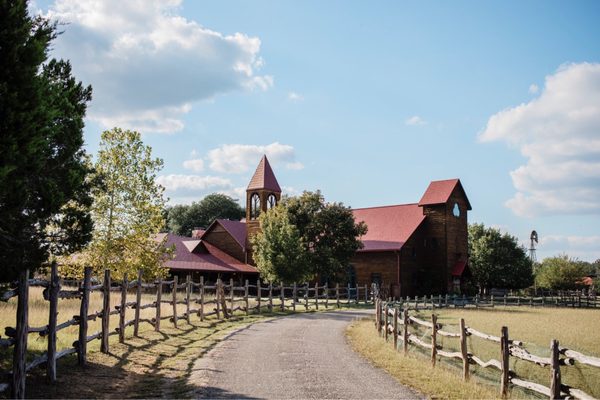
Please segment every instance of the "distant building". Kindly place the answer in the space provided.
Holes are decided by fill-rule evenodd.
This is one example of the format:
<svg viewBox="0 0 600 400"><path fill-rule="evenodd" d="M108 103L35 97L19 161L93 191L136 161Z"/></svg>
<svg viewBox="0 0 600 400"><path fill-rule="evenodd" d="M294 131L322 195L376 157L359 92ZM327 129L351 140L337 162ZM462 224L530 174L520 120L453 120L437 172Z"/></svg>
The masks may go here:
<svg viewBox="0 0 600 400"><path fill-rule="evenodd" d="M355 254L348 268L348 279L352 285L376 283L389 290L391 296L409 296L429 294L442 294L460 290L468 275L467 212L472 208L459 179L431 182L419 203L357 209L353 210L356 221L364 221L368 227L368 233L361 238L364 247ZM220 276L226 279L232 277L237 280L258 278L258 272L254 266L249 238L260 230L259 215L273 207L281 200L281 189L266 156L263 156L246 190L246 218L242 221L217 220L204 231L195 229L193 239L168 234L167 245L175 244L176 250L175 258L164 265L174 272L192 273L197 275Z"/></svg>

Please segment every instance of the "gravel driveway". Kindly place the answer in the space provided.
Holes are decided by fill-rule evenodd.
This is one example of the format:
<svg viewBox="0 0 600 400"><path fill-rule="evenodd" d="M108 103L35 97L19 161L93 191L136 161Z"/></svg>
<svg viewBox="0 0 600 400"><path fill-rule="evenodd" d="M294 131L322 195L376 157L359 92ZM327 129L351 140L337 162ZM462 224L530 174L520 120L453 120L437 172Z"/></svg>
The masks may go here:
<svg viewBox="0 0 600 400"><path fill-rule="evenodd" d="M421 398L418 394L399 384L382 370L377 369L352 351L345 338L344 330L353 319L366 316L370 311L352 310L315 313L303 313L251 325L233 334L196 362L190 381L200 387L198 396L204 398L326 399L405 399Z"/></svg>

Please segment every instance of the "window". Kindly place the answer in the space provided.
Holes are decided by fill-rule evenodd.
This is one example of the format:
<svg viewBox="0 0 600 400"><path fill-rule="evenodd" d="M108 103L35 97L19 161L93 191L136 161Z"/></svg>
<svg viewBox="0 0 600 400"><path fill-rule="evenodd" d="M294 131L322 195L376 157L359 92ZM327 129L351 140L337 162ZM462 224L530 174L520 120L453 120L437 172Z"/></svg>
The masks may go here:
<svg viewBox="0 0 600 400"><path fill-rule="evenodd" d="M270 194L268 197L267 202L267 209L270 209L276 206L277 202L277 200L274 194Z"/></svg>
<svg viewBox="0 0 600 400"><path fill-rule="evenodd" d="M460 218L460 213L461 213L459 205L455 202L453 209L453 215L458 218L459 216Z"/></svg>
<svg viewBox="0 0 600 400"><path fill-rule="evenodd" d="M255 219L257 219L260 213L260 197L257 193L253 193L251 197L251 207L250 218L254 220Z"/></svg>

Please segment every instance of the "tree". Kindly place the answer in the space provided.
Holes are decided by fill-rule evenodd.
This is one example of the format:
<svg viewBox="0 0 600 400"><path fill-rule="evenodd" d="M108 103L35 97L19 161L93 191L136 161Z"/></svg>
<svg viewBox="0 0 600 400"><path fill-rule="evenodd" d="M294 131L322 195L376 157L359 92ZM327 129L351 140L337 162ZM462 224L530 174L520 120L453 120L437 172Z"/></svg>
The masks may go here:
<svg viewBox="0 0 600 400"><path fill-rule="evenodd" d="M0 0L0 263L3 269L0 280L11 281L24 269L35 270L44 264L50 256L72 252L82 247L90 238L91 223L89 212L91 201L89 194L90 182L87 178L90 171L85 151L82 132L87 104L91 99L91 87L85 87L72 76L70 62L53 60L46 63L50 43L56 36L56 26L42 17L33 18L27 14L27 3L23 0Z"/></svg>
<svg viewBox="0 0 600 400"><path fill-rule="evenodd" d="M582 262L571 258L565 254L553 257L545 258L539 266L535 277L536 285L542 288L554 290L560 290L579 289L585 286L582 282L584 278L592 273L593 268L590 263Z"/></svg>
<svg viewBox="0 0 600 400"><path fill-rule="evenodd" d="M245 215L245 211L241 207L234 199L227 195L216 193L208 195L198 202L194 202L190 205L176 205L167 209L167 224L169 231L184 236L191 236L192 230L197 227L207 228L215 219L224 219L239 220Z"/></svg>
<svg viewBox="0 0 600 400"><path fill-rule="evenodd" d="M162 167L163 163L161 159L152 157L151 148L144 145L138 132L116 128L102 133L99 153L95 166L96 171L102 182L93 192L94 202L92 213L94 223L93 240L77 260L76 269L83 265L92 266L98 274L108 267L115 279L121 279L125 272L131 277L136 276L139 269L143 271L145 277L154 277L163 273L162 263L169 253L161 241L156 241L165 224L162 212L165 202L163 196L164 188L155 182L156 175Z"/></svg>
<svg viewBox="0 0 600 400"><path fill-rule="evenodd" d="M521 289L530 286L533 282L532 264L523 247L518 244L517 238L506 233L502 234L499 230L492 228L487 228L482 224L470 224L468 229L469 241L469 263L475 283L479 286L481 292L485 292L494 287L513 289Z"/></svg>
<svg viewBox="0 0 600 400"><path fill-rule="evenodd" d="M294 260L304 270L293 272L304 279L319 277L325 280L333 279L346 272L350 259L362 245L359 237L367 232L367 226L362 222L356 224L352 211L341 203L326 203L321 193L317 192L304 192L301 196L284 198L281 203L270 211L260 216L261 227L266 226L266 230L256 235L253 240L254 256L258 270L271 277L282 260ZM290 275L276 275L276 280L288 280ZM270 245L268 240L275 240L276 244ZM272 210L279 210L273 214ZM286 215L281 217L280 212ZM301 254L296 253L301 249Z"/></svg>

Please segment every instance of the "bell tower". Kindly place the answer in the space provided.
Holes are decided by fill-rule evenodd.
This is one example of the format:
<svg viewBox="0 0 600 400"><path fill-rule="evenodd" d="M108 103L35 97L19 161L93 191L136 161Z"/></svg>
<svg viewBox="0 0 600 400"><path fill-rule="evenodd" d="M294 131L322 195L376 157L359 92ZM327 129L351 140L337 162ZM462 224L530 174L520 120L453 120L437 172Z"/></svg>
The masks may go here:
<svg viewBox="0 0 600 400"><path fill-rule="evenodd" d="M258 219L261 213L265 212L279 203L281 196L281 189L274 174L266 155L263 155L247 188L246 211L247 241L260 230L260 224ZM246 249L251 249L250 243L247 243Z"/></svg>

